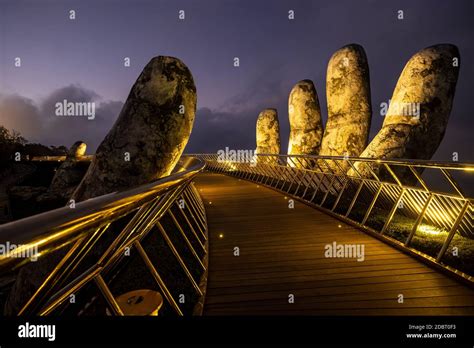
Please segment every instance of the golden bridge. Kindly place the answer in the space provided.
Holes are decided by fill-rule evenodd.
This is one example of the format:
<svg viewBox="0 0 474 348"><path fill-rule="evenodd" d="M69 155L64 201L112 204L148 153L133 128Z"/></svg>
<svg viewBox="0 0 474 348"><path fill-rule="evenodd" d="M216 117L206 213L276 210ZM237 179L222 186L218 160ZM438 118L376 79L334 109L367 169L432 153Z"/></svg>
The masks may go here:
<svg viewBox="0 0 474 348"><path fill-rule="evenodd" d="M98 197L66 207L0 225L0 243L18 246L0 257L0 275L13 275L26 270L35 274L33 256L44 270L51 264L16 314L57 315L63 313L125 315L129 314L120 300L123 293L145 288L155 290L163 297L159 315L387 315L474 315L474 258L473 200L462 188L471 186L474 167L470 164L407 160L380 160L348 157L261 155L253 162L220 161L216 154L183 155L178 166L171 175L139 187ZM371 173L370 178L359 173L363 166ZM30 258L21 257L33 249L36 253ZM353 169L350 174L338 169L348 166ZM373 170L375 164L383 169L383 175ZM430 176L437 176L436 185L429 183ZM56 157L35 160L58 161Z"/></svg>

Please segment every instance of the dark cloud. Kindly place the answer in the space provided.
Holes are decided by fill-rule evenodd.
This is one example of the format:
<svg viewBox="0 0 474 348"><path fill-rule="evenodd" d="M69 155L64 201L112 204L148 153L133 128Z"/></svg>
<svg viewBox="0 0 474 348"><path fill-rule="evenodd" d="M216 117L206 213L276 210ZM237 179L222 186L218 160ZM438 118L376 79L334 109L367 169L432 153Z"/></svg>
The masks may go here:
<svg viewBox="0 0 474 348"><path fill-rule="evenodd" d="M338 48L351 43L359 43L366 50L370 68L373 112L371 138L379 131L383 120L380 114L380 103L390 99L401 71L411 56L424 47L443 42L457 44L461 54L461 68L453 109L444 140L433 158L437 160L450 160L450 153L457 151L463 161L474 160L470 142L473 125L471 111L474 51L472 43L474 0L394 0L388 1L366 0L326 0L322 1L292 0L245 1L239 0L208 0L204 1L180 0L171 3L159 1L119 1L111 7L107 1L70 0L66 3L53 1L38 5L9 0L5 11L0 11L2 37L8 50L0 50L3 73L0 83L6 94L15 92L31 97L77 80L94 91L74 85L58 90L37 104L20 96L1 106L13 117L1 115L0 123L23 128L26 137L57 143L72 143L78 136L92 144L99 143L118 115L120 104L103 100L123 100L143 67L152 57L159 54L180 57L191 69L197 86L199 106L193 131L187 151L214 151L227 145L239 148L253 148L255 144L255 123L258 113L265 107L277 108L280 120L282 152L286 152L288 133L287 97L293 85L301 79L311 79L316 85L324 121L327 114L325 91L326 67L331 56ZM51 113L51 103L65 95L71 99L95 100L98 104L96 121L56 119ZM80 14L73 24L62 15L70 8L78 8ZM20 70L9 63L15 54L22 55L25 64ZM176 8L186 9L186 21L177 21ZM124 56L132 57L132 66L125 69L121 63ZM288 9L295 10L295 20L287 20ZM237 55L240 59L240 68L233 67L233 59ZM397 20L397 10L404 10L404 20ZM34 129L42 130L40 134L35 134Z"/></svg>
<svg viewBox="0 0 474 348"><path fill-rule="evenodd" d="M291 64L287 63L276 65L271 64L257 73L255 77L243 88L241 92L229 97L217 108L232 113L239 113L247 111L250 109L270 107L275 107L271 105L281 104L281 101L287 100L293 82L295 83L299 80L292 81L300 75L297 73L291 72ZM306 78L304 74L299 76L303 79Z"/></svg>
<svg viewBox="0 0 474 348"><path fill-rule="evenodd" d="M288 64L274 65L270 64L267 68L258 73L254 79L239 93L222 102L220 106L214 109L208 108L201 108L197 110L193 132L185 152L215 152L226 147L233 149L256 149L256 121L259 113L266 108L274 108L278 111L280 123L282 152L286 151L289 129L287 107L287 99L293 83L297 83L288 77Z"/></svg>
<svg viewBox="0 0 474 348"><path fill-rule="evenodd" d="M54 117L55 105L56 103L65 100L73 102L90 102L98 100L101 98L97 93L91 90L85 88L77 84L71 84L71 85L54 90L51 94L46 97L41 103L41 109L43 110L43 114L47 114L50 113Z"/></svg>
<svg viewBox="0 0 474 348"><path fill-rule="evenodd" d="M84 141L88 146L88 152L92 154L111 128L117 117L124 103L117 101L108 101L96 103L95 118L92 120L87 119L87 117L63 117L51 116L43 136L43 141L47 144L57 145L66 143L68 146L78 140Z"/></svg>
<svg viewBox="0 0 474 348"><path fill-rule="evenodd" d="M32 100L19 95L0 95L0 124L10 130L14 130L19 132L26 138L32 141L38 141L40 138L40 134L42 130L43 124L38 107L35 104Z"/></svg>
<svg viewBox="0 0 474 348"><path fill-rule="evenodd" d="M215 152L226 147L233 149L256 149L256 121L259 113L266 108L276 108L279 115L282 152L286 152L289 130L287 106L288 95L294 83L298 81L291 78L289 64L274 65L270 63L267 68L259 72L253 80L244 88L242 92L230 97L214 109L208 108L201 108L197 110L193 132L185 152ZM301 79L306 79L305 75L300 75Z"/></svg>
<svg viewBox="0 0 474 348"><path fill-rule="evenodd" d="M259 112L265 108L277 108L280 122L281 151L286 154L289 131L287 104L288 95L295 82L308 77L302 74L297 75L298 79L292 79L287 76L287 68L279 67L272 70L266 71L253 81L245 91L228 99L218 109L202 108L197 111L194 127L186 152L214 152L227 146L233 149L255 149L255 124ZM464 92L468 89L464 86L468 76L472 74L472 67L468 66L465 70L461 70L465 75L460 78L450 118L444 138L432 159L442 161L452 161L454 152L458 154L460 162L472 162L474 158L472 150L472 119L470 115L470 100ZM373 114L369 143L380 130L384 119L380 114L380 102L385 100L372 98ZM324 84L319 83L318 93L324 123L327 118L327 106ZM394 74L394 86L402 70ZM370 76L380 81L383 76ZM387 95L387 101L391 96L392 90ZM375 86L382 85L378 82Z"/></svg>
<svg viewBox="0 0 474 348"><path fill-rule="evenodd" d="M196 117L192 133L185 152L190 153L214 153L220 149L224 149L226 146L233 149L255 149L255 121L258 114L257 109L243 111L236 113L212 110L208 108L202 108L197 110Z"/></svg>
<svg viewBox="0 0 474 348"><path fill-rule="evenodd" d="M0 123L9 129L15 129L31 142L39 142L45 145L64 145L68 147L78 140L86 142L88 146L88 153L94 152L115 121L123 105L121 101L103 101L98 94L79 85L69 85L55 90L39 103L35 103L30 99L16 95L0 96ZM58 117L55 112L55 104L64 100L71 102L95 102L95 116L93 120L86 117Z"/></svg>
<svg viewBox="0 0 474 348"><path fill-rule="evenodd" d="M54 91L39 103L19 95L0 95L0 124L9 129L17 130L31 142L38 142L48 145L62 145L69 146L77 140L85 141L88 145L88 152L93 153L114 123L123 105L122 101L103 101L97 93L77 85L70 85ZM286 152L289 130L287 108L287 97L294 81L281 82L274 74L256 80L246 91L229 99L219 109L202 108L198 109L192 134L186 149L187 153L214 152L227 146L232 149L255 149L255 125L258 114L263 108L272 107L278 109L280 121L282 153ZM472 122L469 116L469 108L464 107L461 101L455 98L452 115L448 125L445 137L433 159L451 161L454 152L458 153L460 162L473 161L471 138L471 128ZM96 102L96 114L94 120L89 120L85 117L59 117L55 115L55 104L65 99L74 102ZM372 125L371 138L380 130L380 123ZM373 118L377 118L379 110L373 101L374 107ZM324 90L319 92L319 99L325 99ZM326 116L325 103L321 102L322 112Z"/></svg>

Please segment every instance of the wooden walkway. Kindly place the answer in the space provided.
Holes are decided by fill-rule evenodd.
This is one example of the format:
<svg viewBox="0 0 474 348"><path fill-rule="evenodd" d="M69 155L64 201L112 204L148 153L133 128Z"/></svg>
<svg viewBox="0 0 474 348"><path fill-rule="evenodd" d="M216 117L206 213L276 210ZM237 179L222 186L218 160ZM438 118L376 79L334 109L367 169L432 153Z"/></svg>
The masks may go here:
<svg viewBox="0 0 474 348"><path fill-rule="evenodd" d="M400 315L474 315L474 291L386 244L317 210L296 201L294 209L290 209L286 197L281 194L254 183L217 174L203 173L196 178L195 182L206 204L210 246L208 287L204 311L204 315ZM365 261L359 262L354 258L325 258L325 245L334 243L341 244L363 244L365 248ZM239 247L239 256L234 256L234 247ZM403 303L398 303L399 295L403 295ZM290 294L294 295L294 303L290 303Z"/></svg>

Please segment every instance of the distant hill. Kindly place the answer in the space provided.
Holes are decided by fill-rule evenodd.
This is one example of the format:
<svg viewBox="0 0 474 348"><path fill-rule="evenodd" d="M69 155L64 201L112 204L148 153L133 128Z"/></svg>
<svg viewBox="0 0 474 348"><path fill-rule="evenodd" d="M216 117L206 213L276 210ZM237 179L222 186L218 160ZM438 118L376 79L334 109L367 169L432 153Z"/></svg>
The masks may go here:
<svg viewBox="0 0 474 348"><path fill-rule="evenodd" d="M8 162L15 161L19 153L22 159L26 159L33 156L46 156L65 155L68 149L64 146L53 146L49 147L41 144L34 143L30 143L19 133L14 130L11 131L0 125L0 172L8 166Z"/></svg>

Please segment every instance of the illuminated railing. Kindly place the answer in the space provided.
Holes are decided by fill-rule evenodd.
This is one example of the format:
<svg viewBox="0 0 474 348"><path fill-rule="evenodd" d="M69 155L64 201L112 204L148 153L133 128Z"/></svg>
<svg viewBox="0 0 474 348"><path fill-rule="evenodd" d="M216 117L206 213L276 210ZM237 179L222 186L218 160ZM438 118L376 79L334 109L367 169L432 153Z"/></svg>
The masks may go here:
<svg viewBox="0 0 474 348"><path fill-rule="evenodd" d="M474 166L470 164L452 163L437 163L429 161L403 160L381 160L362 158L318 156L259 155L250 160L244 156L237 161L224 159L215 154L196 154L195 156L205 160L209 171L223 173L262 184L283 192L336 217L350 223L383 240L423 260L444 271L453 273L472 284L473 279L474 253L473 202L463 191L460 182L454 178L459 173L463 174L468 187L473 185ZM431 178L436 185L428 184L426 178ZM436 190L437 186L446 188L442 191Z"/></svg>
<svg viewBox="0 0 474 348"><path fill-rule="evenodd" d="M65 160L66 156L64 155L62 156L35 156L31 157L30 161L45 162L61 162ZM90 162L94 156L95 155L86 155L76 158L77 161Z"/></svg>
<svg viewBox="0 0 474 348"><path fill-rule="evenodd" d="M191 180L205 167L204 161L189 157L182 159L173 173L169 176L129 190L105 195L77 203L74 208L65 207L9 223L0 226L0 245L15 245L14 249L0 256L0 275L15 271L23 267L34 267L36 258L44 259L46 255L56 258L53 269L48 273L34 293L17 314L31 314L48 315L67 305L67 300L87 285L96 297L102 295L109 312L116 315L125 314L116 299L107 282L120 277L125 257L133 253L142 261L170 308L178 315L184 315L179 303L179 294L172 294L163 278L161 267L152 262L153 257L147 253L143 240L153 231L161 235L167 248L173 255L199 299L193 313L198 313L202 306L207 275L207 224L204 206ZM201 269L199 279L189 270L189 258ZM182 242L181 249L172 241L177 235ZM168 224L161 222L165 216Z"/></svg>

